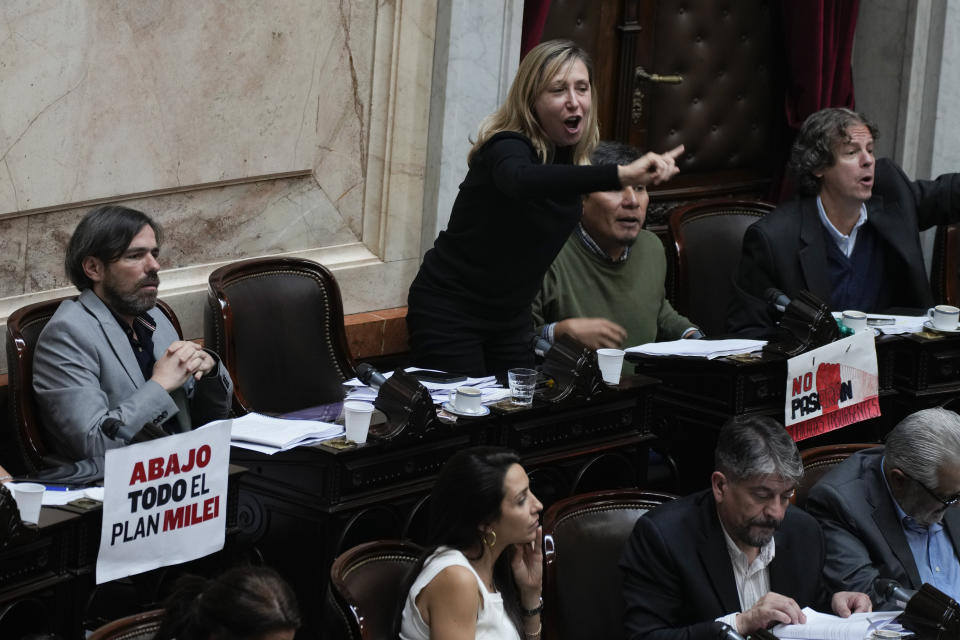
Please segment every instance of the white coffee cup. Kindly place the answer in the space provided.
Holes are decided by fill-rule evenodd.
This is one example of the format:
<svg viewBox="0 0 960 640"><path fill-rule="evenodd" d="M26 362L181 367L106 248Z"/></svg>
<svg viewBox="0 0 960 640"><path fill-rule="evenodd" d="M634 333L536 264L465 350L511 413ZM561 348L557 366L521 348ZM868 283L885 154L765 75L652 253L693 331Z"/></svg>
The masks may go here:
<svg viewBox="0 0 960 640"><path fill-rule="evenodd" d="M596 351L599 366L603 381L609 384L618 384L620 380L625 352L619 349L602 348Z"/></svg>
<svg viewBox="0 0 960 640"><path fill-rule="evenodd" d="M927 316L931 318L931 322L934 328L947 331L956 330L958 327L958 320L960 320L960 309L954 306L946 305L938 305L927 310Z"/></svg>
<svg viewBox="0 0 960 640"><path fill-rule="evenodd" d="M374 405L366 402L352 401L348 401L344 403L345 423L345 435L347 439L356 443L361 444L366 442L369 430L372 414L374 410Z"/></svg>
<svg viewBox="0 0 960 640"><path fill-rule="evenodd" d="M21 520L26 523L37 524L39 520L45 486L41 484L33 483L11 483L8 487L13 489L14 497L19 509Z"/></svg>
<svg viewBox="0 0 960 640"><path fill-rule="evenodd" d="M476 414L481 412L481 406L482 393L479 389L468 386L461 386L450 392L448 396L450 403L457 412Z"/></svg>
<svg viewBox="0 0 960 640"><path fill-rule="evenodd" d="M842 312L842 319L843 323L847 328L856 333L865 330L867 327L867 314L863 312L854 310L847 310Z"/></svg>

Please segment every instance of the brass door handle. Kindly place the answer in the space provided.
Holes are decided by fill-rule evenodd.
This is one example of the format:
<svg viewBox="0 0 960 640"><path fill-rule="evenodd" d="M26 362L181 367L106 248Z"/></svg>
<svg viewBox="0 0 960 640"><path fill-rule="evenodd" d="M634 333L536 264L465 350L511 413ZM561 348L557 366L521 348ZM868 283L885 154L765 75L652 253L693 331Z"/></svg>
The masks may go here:
<svg viewBox="0 0 960 640"><path fill-rule="evenodd" d="M642 114L642 105L644 94L640 84L642 82L650 82L660 84L678 84L682 82L683 78L679 75L670 75L650 74L641 66L635 67L635 89L633 93L631 107L631 116L633 124L639 124Z"/></svg>

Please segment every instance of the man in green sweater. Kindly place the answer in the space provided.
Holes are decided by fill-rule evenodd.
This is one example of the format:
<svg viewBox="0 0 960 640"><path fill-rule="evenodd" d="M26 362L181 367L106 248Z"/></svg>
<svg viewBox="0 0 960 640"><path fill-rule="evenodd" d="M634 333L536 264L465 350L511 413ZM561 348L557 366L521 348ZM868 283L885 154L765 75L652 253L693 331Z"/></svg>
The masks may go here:
<svg viewBox="0 0 960 640"><path fill-rule="evenodd" d="M664 295L666 260L662 243L655 234L642 229L650 196L643 187L626 187L619 191L590 193L584 200L582 219L547 272L533 306L537 334L550 343L563 335L570 335L591 348L623 348L661 340L702 337L702 333L686 318L675 311ZM600 142L590 159L595 164L626 164L642 155L636 148L616 142Z"/></svg>

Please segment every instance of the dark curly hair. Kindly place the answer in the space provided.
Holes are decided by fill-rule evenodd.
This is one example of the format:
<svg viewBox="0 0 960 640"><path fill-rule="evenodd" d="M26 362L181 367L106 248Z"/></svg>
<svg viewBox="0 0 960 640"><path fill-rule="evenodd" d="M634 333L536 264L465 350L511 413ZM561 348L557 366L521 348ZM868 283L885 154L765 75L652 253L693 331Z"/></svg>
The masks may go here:
<svg viewBox="0 0 960 640"><path fill-rule="evenodd" d="M833 150L835 145L849 138L848 127L856 125L862 125L868 128L875 141L879 134L876 125L860 113L844 108L826 108L812 114L804 122L792 146L789 167L797 179L798 189L801 194L809 196L818 194L822 180L813 173L834 165L835 159Z"/></svg>

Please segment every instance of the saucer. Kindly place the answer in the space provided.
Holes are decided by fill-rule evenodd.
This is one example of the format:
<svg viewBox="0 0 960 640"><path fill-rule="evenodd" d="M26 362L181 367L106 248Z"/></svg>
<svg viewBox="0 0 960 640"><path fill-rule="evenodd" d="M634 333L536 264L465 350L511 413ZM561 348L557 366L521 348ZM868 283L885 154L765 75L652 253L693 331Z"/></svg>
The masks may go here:
<svg viewBox="0 0 960 640"><path fill-rule="evenodd" d="M931 320L925 321L923 326L927 329L937 333L953 334L960 333L960 325L956 328L952 329L941 329L934 326Z"/></svg>
<svg viewBox="0 0 960 640"><path fill-rule="evenodd" d="M477 412L468 412L456 408L448 401L442 404L443 409L448 412L458 416L471 417L477 417L489 415L490 410L487 406L481 405L480 408Z"/></svg>

